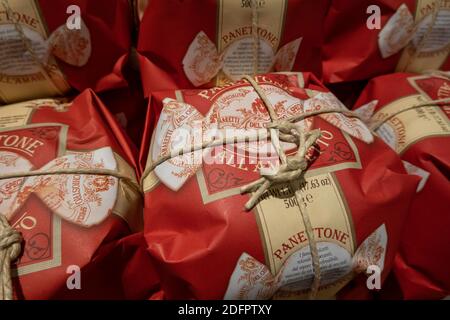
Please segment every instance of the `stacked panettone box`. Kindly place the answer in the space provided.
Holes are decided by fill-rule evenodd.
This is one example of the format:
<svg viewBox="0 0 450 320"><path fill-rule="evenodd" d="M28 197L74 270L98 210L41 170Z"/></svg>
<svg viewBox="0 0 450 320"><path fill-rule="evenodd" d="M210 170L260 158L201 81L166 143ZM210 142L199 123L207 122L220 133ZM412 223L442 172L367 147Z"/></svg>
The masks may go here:
<svg viewBox="0 0 450 320"><path fill-rule="evenodd" d="M5 299L442 299L450 294L449 207L446 200L450 194L450 83L448 54L450 50L450 2L439 0L317 0L166 0L130 1L0 0L0 122L0 238L3 269L0 291Z"/></svg>

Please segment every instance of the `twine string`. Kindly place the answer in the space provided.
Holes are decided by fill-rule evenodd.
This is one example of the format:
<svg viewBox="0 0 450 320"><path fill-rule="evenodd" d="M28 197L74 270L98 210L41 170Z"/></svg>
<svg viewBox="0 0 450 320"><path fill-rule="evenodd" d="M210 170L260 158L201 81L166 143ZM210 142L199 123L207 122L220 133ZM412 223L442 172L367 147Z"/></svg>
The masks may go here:
<svg viewBox="0 0 450 320"><path fill-rule="evenodd" d="M259 25L258 0L252 0L251 4L252 10L252 27L253 49L253 75L254 75L258 74L259 62L259 35L258 31Z"/></svg>
<svg viewBox="0 0 450 320"><path fill-rule="evenodd" d="M0 213L0 300L13 300L13 289L11 275L11 265L18 257L21 251L21 247L22 237L18 231L11 227L7 219L4 215Z"/></svg>
<svg viewBox="0 0 450 320"><path fill-rule="evenodd" d="M320 130L315 130L305 133L296 125L290 121L279 120L271 103L262 89L251 77L245 75L244 79L248 81L253 87L263 102L268 112L272 122L269 124L271 140L280 158L281 165L277 173L273 175L262 175L262 178L255 182L241 188L241 193L255 192L245 206L248 211L252 208L263 194L272 186L283 183L289 183L295 192L294 194L304 224L312 259L312 266L314 275L309 294L309 299L315 299L319 290L321 277L319 253L308 211L302 200L301 191L292 184L302 178L308 166L308 162L305 156L312 145L314 145L321 136ZM296 155L287 157L279 141L288 142L295 142L298 149ZM278 129L282 134L278 136Z"/></svg>
<svg viewBox="0 0 450 320"><path fill-rule="evenodd" d="M76 168L72 169L66 169L46 170L38 171L16 172L0 174L0 180L9 179L14 179L21 178L42 176L57 175L91 175L106 176L110 176L114 177L130 186L133 190L139 194L143 194L142 193L139 183L136 180L129 176L118 172L114 170L104 169L85 169Z"/></svg>

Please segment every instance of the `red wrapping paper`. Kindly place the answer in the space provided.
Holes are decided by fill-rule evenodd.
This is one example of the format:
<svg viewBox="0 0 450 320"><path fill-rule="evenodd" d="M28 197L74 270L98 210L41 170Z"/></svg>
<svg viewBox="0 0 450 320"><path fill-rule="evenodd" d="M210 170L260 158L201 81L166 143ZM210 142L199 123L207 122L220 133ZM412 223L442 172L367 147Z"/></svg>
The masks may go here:
<svg viewBox="0 0 450 320"><path fill-rule="evenodd" d="M252 14L251 1L191 0L182 2L173 0L165 1L149 1L141 23L138 46L138 51L142 55L140 60L146 97L151 91L182 88L210 87L230 80L224 73L234 75L253 74L254 67L252 33ZM287 1L260 1L258 9L258 32L260 36L260 50L264 53L259 56L258 73L268 72L275 68L279 71L311 71L321 76L321 64L322 24L328 7L328 1L285 0ZM186 58L188 50L191 46L192 52L189 59ZM187 77L186 70L191 71L193 79ZM193 45L197 36L198 49ZM269 62L274 62L272 69ZM280 56L275 59L276 53Z"/></svg>
<svg viewBox="0 0 450 320"><path fill-rule="evenodd" d="M77 0L73 1L65 0L61 1L41 0L9 0L7 3L15 18L11 19L8 11L2 6L0 10L1 20L4 24L3 28L11 32L11 39L5 39L2 45L2 50L11 54L2 57L3 68L0 72L1 76L0 84L1 100L4 104L33 99L66 94L71 88L80 91L90 88L96 92L104 91L109 89L125 87L127 84L122 73L122 68L128 58L129 49L132 43L133 13L128 0L101 0L95 1ZM14 26L13 22L17 23L23 31L27 39L33 41L33 48L37 59L19 61L15 58L10 61L16 55L33 55L23 48L22 52L10 51L13 44L20 49L21 45L21 37L13 31ZM71 10L67 13L69 6L79 6L82 22L80 31L69 31L65 24L72 22L76 11ZM49 41L51 47L46 47ZM46 69L38 65L45 65Z"/></svg>
<svg viewBox="0 0 450 320"><path fill-rule="evenodd" d="M276 196L267 196L250 212L244 211L244 205L249 199L249 195L240 195L238 187L260 178L255 164L204 164L194 169L176 165L183 162L176 159L169 163L169 169L158 169L144 176L145 208L145 235L149 253L161 278L161 292L153 297L159 299L229 299L306 298L312 279L311 270L305 271L303 281L292 267L293 259L303 251L298 267L307 270L311 262L304 228L292 193L287 192L284 201ZM331 279L329 266L321 260L323 285L318 297L348 299L368 299L372 293L367 289L364 272L352 280L344 275L350 270L365 270L366 263L380 265L382 282L391 269L410 201L415 191L418 179L406 174L398 156L378 138L367 143L355 137L373 137L356 120L348 122L352 129L342 127L344 123L332 117L328 118L317 117L302 124L312 124L312 128L321 128L329 139L326 144L319 143L320 156L311 164L302 196L311 217L316 239L320 244L321 255L333 257L345 267L335 269L338 279ZM168 141L172 141L173 125L184 127L189 125L189 116L215 120L214 114L227 127L230 121L236 125L242 121L251 128L268 120L268 115L248 83L239 82L230 86L205 90L191 90L155 92L151 96L140 161L143 168L155 160L154 149L162 141L161 150L166 150ZM310 73L286 75L274 74L259 76L255 79L267 94L272 104L278 106L277 113L284 107L292 108L290 112L299 113L310 103L317 109L327 104L321 97L331 97L327 89ZM172 114L171 108L179 107L180 100L193 107L200 113L178 111ZM231 111L220 111L226 100L239 109L235 113L244 112L247 116L235 116ZM294 280L291 288L280 286L280 280L285 281L290 275ZM162 101L168 97L179 101L166 100L164 110ZM212 108L219 108L213 113L207 113ZM336 194L331 185L341 191ZM180 179L185 179L184 184L178 185ZM273 96L274 91L283 96ZM177 185L169 188L167 183ZM333 233L338 238L330 239ZM334 106L340 104L334 100Z"/></svg>
<svg viewBox="0 0 450 320"><path fill-rule="evenodd" d="M109 90L105 92L99 93L99 96L109 110L115 117L120 126L126 131L127 135L130 139L133 146L140 147L140 143L142 138L145 121L145 116L142 116L146 113L147 101L143 95L142 85L140 80L139 67L133 51L130 57L129 63L124 67L123 72L124 75L128 84L128 87L113 90Z"/></svg>
<svg viewBox="0 0 450 320"><path fill-rule="evenodd" d="M437 104L401 113L385 123L379 132L399 153L401 158L420 169L412 169L412 173L420 175L425 186L416 195L411 207L401 240L401 245L395 260L395 276L404 299L438 299L450 295L450 279L447 271L450 261L448 228L450 224L448 200L450 193L449 175L450 171L450 152L448 148L450 127L449 106L444 104ZM420 75L399 73L372 79L364 90L356 104L356 108L374 99L379 100L371 121L379 121L383 115L390 115L393 111L422 102L450 98L450 80L444 76Z"/></svg>
<svg viewBox="0 0 450 320"><path fill-rule="evenodd" d="M448 34L445 30L449 28L444 17L448 16L450 9L448 2L441 1L441 10L432 34L435 39L439 39L437 47L428 43L424 46L427 52L420 54L421 59L411 59L410 64L406 62L407 58L402 56L406 51L412 54L417 46L411 46L410 38L412 34L407 32L418 26L424 30L428 23L420 25L419 22L424 21L424 16L431 17L430 15L433 11L433 1L399 0L378 0L374 1L364 0L358 1L332 0L326 19L323 52L323 62L324 82L329 83L364 80L380 75L399 71L418 72L430 69L437 69L448 70L450 66L448 56ZM412 21L399 21L395 24L392 17L402 5L410 11ZM370 17L374 17L374 11L367 12L370 5L379 7L380 29L375 28L369 29L366 21L373 22ZM379 39L384 31L387 35L383 37L387 52L397 48L397 53L391 51L391 55L384 57L380 48ZM390 35L384 30L390 19L393 26L393 33ZM421 38L419 34L414 41L416 45Z"/></svg>
<svg viewBox="0 0 450 320"><path fill-rule="evenodd" d="M15 297L21 299L144 298L152 287L153 280L151 271L143 277L137 278L136 265L145 266L148 261L142 245L142 235L123 239L133 231L140 231L142 224L142 205L139 192L119 178L109 175L74 174L21 177L0 179L0 210L7 218L11 226L23 235L22 253L13 266L13 280ZM100 100L89 90L82 93L69 103L51 99L30 101L0 108L0 174L70 169L83 170L109 169L136 182L139 176L136 171L135 153L133 148L129 147L128 139ZM67 271L69 266L75 266L81 270L81 290L70 290L66 284L71 273ZM133 280L141 283L133 286ZM144 284L148 284L146 289L141 288Z"/></svg>

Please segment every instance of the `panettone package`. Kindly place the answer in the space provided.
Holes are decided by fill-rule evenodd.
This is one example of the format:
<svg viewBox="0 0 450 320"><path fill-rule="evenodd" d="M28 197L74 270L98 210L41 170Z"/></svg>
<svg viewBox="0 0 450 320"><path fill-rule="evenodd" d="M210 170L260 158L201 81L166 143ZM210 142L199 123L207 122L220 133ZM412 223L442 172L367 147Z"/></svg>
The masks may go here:
<svg viewBox="0 0 450 320"><path fill-rule="evenodd" d="M5 104L33 99L64 95L73 88L79 91L90 88L97 92L127 86L121 72L122 67L126 61L130 46L133 23L133 15L128 0L97 0L93 1L79 0L1 0L0 5L0 104Z"/></svg>
<svg viewBox="0 0 450 320"><path fill-rule="evenodd" d="M450 279L449 275L450 257L450 236L448 231L450 227L449 203L450 189L450 83L449 73L439 73L421 74L400 73L374 78L364 90L356 104L357 110L364 114L371 126L379 136L399 154L409 172L420 177L421 181L402 234L400 249L395 260L395 276L405 299L437 299L450 295Z"/></svg>
<svg viewBox="0 0 450 320"><path fill-rule="evenodd" d="M449 54L450 48L450 2L439 0L360 0L356 1L340 0L332 0L325 24L325 41L323 49L323 65L324 79L326 83L362 80L369 79L376 76L394 72L420 72L430 69L450 70Z"/></svg>
<svg viewBox="0 0 450 320"><path fill-rule="evenodd" d="M138 241L129 246L121 239L132 232L142 230L142 201L136 168L135 156L120 128L99 99L90 90L86 90L73 100L51 99L34 100L0 107L0 205L2 245L1 254L9 258L1 261L2 265L1 277L4 281L7 272L13 280L8 296L8 282L0 282L3 298L36 299L97 298L124 298L122 278L138 277L138 274L117 276L126 267L126 260L144 259ZM75 279L73 284L68 277L78 270L81 278L81 290L75 290L70 284L77 286ZM108 264L109 252L115 252L116 261ZM12 264L10 273L7 269L9 259Z"/></svg>
<svg viewBox="0 0 450 320"><path fill-rule="evenodd" d="M242 75L264 73L275 71L311 71L320 76L321 72L321 50L324 20L329 4L329 0L273 0L269 1L249 0L188 0L184 1L172 0L153 0L148 2L140 27L138 47L141 57L142 76L147 97L152 91L183 88L208 88L235 80L239 80Z"/></svg>
<svg viewBox="0 0 450 320"><path fill-rule="evenodd" d="M154 92L150 98L146 131L140 161L147 165L143 176L144 202L144 234L150 255L161 280L161 296L167 299L228 299L367 298L371 293L366 285L366 276L376 271L381 284L391 268L412 196L414 196L419 178L407 174L397 154L379 138L375 137L355 114L351 113L310 73L275 73L246 78L225 86L206 89Z"/></svg>

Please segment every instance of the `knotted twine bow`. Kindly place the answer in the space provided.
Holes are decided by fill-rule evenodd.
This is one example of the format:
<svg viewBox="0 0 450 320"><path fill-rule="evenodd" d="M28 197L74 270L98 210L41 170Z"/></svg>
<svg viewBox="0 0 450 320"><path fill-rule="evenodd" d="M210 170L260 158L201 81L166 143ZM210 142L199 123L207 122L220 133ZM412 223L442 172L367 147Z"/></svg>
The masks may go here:
<svg viewBox="0 0 450 320"><path fill-rule="evenodd" d="M1 275L0 280L0 300L13 300L13 293L11 275L11 265L18 257L21 251L21 247L22 237L20 233L9 225L7 217L0 213L0 271Z"/></svg>

